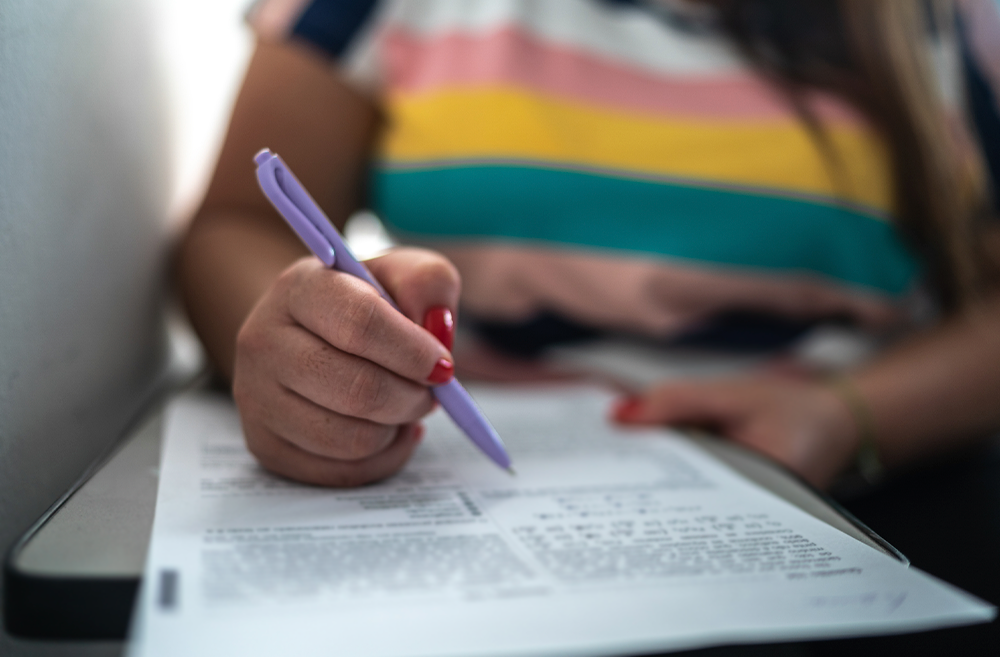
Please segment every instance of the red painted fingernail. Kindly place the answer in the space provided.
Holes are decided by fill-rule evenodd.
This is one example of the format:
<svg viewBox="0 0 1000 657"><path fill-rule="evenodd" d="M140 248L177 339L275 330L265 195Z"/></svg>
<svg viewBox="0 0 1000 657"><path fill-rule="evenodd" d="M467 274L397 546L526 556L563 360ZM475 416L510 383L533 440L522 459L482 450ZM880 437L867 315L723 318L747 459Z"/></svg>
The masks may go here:
<svg viewBox="0 0 1000 657"><path fill-rule="evenodd" d="M439 359L427 380L433 385L438 385L443 384L451 380L454 374L454 365L446 359Z"/></svg>
<svg viewBox="0 0 1000 657"><path fill-rule="evenodd" d="M454 331L455 327L453 315L450 309L444 306L440 306L429 309L425 314L423 327L433 335L450 351L453 345L454 339Z"/></svg>
<svg viewBox="0 0 1000 657"><path fill-rule="evenodd" d="M617 421L623 422L636 419L643 407L643 402L641 398L635 397L630 397L622 400L616 404L612 411L612 417Z"/></svg>

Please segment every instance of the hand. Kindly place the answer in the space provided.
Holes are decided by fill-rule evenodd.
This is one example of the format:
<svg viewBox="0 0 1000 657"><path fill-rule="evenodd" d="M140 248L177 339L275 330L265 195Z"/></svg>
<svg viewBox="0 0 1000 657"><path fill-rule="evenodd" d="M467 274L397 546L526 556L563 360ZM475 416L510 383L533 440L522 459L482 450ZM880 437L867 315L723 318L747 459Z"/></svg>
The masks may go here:
<svg viewBox="0 0 1000 657"><path fill-rule="evenodd" d="M817 487L825 487L847 466L859 446L859 437L849 410L833 391L820 382L773 375L761 375L738 379L663 384L646 391L642 396L622 400L612 413L616 421L628 424L662 424L696 426L710 430L763 453L788 467Z"/></svg>
<svg viewBox="0 0 1000 657"><path fill-rule="evenodd" d="M384 478L402 469L423 435L418 420L434 409L429 385L447 382L453 374L453 360L449 351L453 332L452 310L457 306L460 285L457 271L440 255L420 249L399 249L365 263L404 313L397 312L367 283L349 275L324 268L316 258L302 259L285 271L260 300L242 326L237 339L233 392L240 413L248 447L265 468L303 482L332 486L357 486Z"/></svg>

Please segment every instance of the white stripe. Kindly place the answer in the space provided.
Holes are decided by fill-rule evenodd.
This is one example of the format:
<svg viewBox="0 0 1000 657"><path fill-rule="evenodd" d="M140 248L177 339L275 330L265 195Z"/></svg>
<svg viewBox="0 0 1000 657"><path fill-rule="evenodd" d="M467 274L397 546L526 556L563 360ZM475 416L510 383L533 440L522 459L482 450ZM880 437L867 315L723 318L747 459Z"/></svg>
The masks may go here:
<svg viewBox="0 0 1000 657"><path fill-rule="evenodd" d="M305 8L306 0L263 0L252 7L247 17L247 22L251 25L258 36L268 41L278 41L286 39Z"/></svg>
<svg viewBox="0 0 1000 657"><path fill-rule="evenodd" d="M394 0L384 16L388 27L401 27L426 37L455 31L480 34L506 27L518 27L545 42L573 48L654 73L697 76L728 75L747 71L747 67L733 46L723 37L687 33L676 28L647 10L637 7L610 6L594 0Z"/></svg>
<svg viewBox="0 0 1000 657"><path fill-rule="evenodd" d="M346 79L366 95L375 96L383 86L383 66L380 60L377 37L382 27L388 23L388 17L392 9L392 2L379 2L360 30L352 38L340 62L340 68Z"/></svg>

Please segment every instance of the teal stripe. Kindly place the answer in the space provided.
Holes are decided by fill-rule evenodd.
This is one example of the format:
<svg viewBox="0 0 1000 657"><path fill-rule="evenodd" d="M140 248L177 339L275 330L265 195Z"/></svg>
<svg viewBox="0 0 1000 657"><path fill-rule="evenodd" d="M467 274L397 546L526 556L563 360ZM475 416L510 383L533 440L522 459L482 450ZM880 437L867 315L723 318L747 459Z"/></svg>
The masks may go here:
<svg viewBox="0 0 1000 657"><path fill-rule="evenodd" d="M786 274L809 273L870 291L899 296L911 291L920 268L889 223L848 208L797 199L613 177L580 172L520 166L486 165L414 170L380 169L373 176L374 207L393 232L413 240L470 239L493 238L631 251L693 261Z"/></svg>

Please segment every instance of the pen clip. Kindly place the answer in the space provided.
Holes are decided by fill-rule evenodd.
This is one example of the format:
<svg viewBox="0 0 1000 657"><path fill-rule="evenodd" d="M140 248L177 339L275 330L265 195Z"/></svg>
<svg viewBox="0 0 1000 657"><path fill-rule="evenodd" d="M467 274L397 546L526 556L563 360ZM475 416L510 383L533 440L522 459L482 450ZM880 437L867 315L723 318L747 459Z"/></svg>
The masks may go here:
<svg viewBox="0 0 1000 657"><path fill-rule="evenodd" d="M333 258L337 263L336 268L363 280L376 288L380 295L395 306L394 302L381 285L364 265L360 263L334 226L280 157L264 148L255 157L260 169L265 166L273 173L274 184L281 193L281 197L296 210L297 216L305 218L315 232L319 233L333 253Z"/></svg>
<svg viewBox="0 0 1000 657"><path fill-rule="evenodd" d="M328 268L333 267L337 259L335 247L314 222L288 195L280 180L289 174L279 157L265 149L256 154L254 159L258 166L256 174L261 187L267 197L304 243Z"/></svg>

